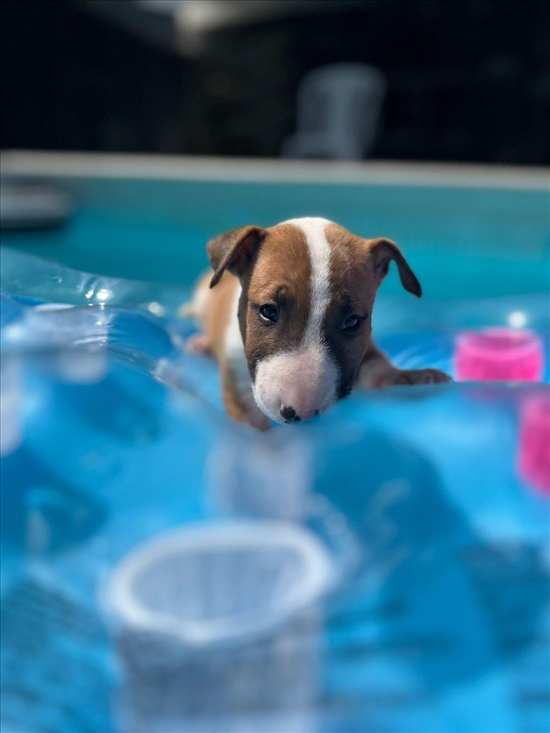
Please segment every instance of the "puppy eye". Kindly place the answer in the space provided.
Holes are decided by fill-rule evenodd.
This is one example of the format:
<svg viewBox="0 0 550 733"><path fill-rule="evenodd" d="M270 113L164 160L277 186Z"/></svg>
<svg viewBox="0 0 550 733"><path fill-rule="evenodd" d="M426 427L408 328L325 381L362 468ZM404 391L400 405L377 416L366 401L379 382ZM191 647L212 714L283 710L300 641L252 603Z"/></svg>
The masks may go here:
<svg viewBox="0 0 550 733"><path fill-rule="evenodd" d="M343 324L343 331L347 333L354 332L358 330L362 320L359 316L355 315L349 315L345 320Z"/></svg>
<svg viewBox="0 0 550 733"><path fill-rule="evenodd" d="M277 307L273 305L269 304L265 304L259 307L259 313L262 320L273 323L277 322L279 318L279 313Z"/></svg>

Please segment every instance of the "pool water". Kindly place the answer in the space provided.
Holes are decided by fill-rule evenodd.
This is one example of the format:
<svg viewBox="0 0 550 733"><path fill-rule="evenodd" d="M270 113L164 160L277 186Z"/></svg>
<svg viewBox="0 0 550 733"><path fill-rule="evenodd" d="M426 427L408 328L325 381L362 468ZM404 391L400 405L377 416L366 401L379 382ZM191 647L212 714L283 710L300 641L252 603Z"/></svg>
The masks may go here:
<svg viewBox="0 0 550 733"><path fill-rule="evenodd" d="M266 227L297 216L320 216L333 220L357 234L370 238L385 236L397 241L421 282L426 299L454 299L486 298L549 291L548 252L550 248L548 188L471 188L452 186L389 186L336 184L321 179L314 183L280 183L261 180L253 183L191 180L96 179L60 177L57 185L75 193L76 212L63 229L32 232L3 232L2 243L80 270L118 277L191 286L198 273L208 265L204 248L208 239L230 229L252 223ZM386 294L400 294L399 279L392 273L382 288Z"/></svg>
<svg viewBox="0 0 550 733"><path fill-rule="evenodd" d="M542 224L543 200L532 192L461 193L450 208L448 192L433 191L429 207L417 191L368 191L368 202L378 213L359 216L359 192L353 188L285 187L270 201L263 198L275 188L251 186L238 196L230 186L178 185L185 212L175 208L176 187L149 188L151 209L134 210L130 202L145 193L145 183L117 184L111 180L88 208L84 205L64 230L6 236L5 244L62 261L60 267L7 248L2 250L2 428L9 427L1 461L2 732L125 733L130 730L154 731L145 725L144 700L165 701L160 676L138 688L139 706L105 601L109 580L122 559L146 541L195 522L239 519L291 521L312 533L331 556L335 572L334 586L320 599L304 635L274 634L279 656L264 658L278 692L269 710L237 710L214 721L199 716L158 718L155 730L232 730L361 733L388 731L412 733L546 731L548 718L550 574L549 499L520 472L520 427L528 400L546 398L550 376L550 317L547 306L548 233ZM377 303L375 328L379 343L401 367L431 366L453 373L455 338L462 329L518 324L534 330L543 341L546 365L543 383L460 383L355 394L312 423L277 428L265 437L228 420L222 411L216 365L180 349L195 327L175 314L204 262L204 238L249 218L251 207L260 223L289 217L289 201L311 206L316 194L328 213L354 229L365 226L412 244L410 259L429 296L422 302L398 293L397 279L390 280ZM208 221L207 201L226 201L215 222ZM398 199L403 205L391 229L389 214ZM127 706L134 707L134 728L124 718ZM206 679L197 696L210 690Z"/></svg>

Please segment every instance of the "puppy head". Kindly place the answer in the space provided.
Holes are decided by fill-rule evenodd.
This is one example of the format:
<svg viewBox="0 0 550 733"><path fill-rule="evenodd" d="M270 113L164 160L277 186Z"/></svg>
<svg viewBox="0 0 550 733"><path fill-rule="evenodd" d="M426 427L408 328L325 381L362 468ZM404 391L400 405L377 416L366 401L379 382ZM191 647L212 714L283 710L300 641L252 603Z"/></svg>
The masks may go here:
<svg viewBox="0 0 550 733"><path fill-rule="evenodd" d="M420 297L421 287L397 246L388 239L363 239L320 217L291 220L267 229L251 226L231 231L210 241L207 248L214 271L210 287L217 284L226 270L240 278L242 293L239 305L239 323L256 403L271 420L283 422L308 419L324 411L338 399L350 393L368 348L371 331L371 317L376 292L393 259L396 263L402 284L409 291Z"/></svg>

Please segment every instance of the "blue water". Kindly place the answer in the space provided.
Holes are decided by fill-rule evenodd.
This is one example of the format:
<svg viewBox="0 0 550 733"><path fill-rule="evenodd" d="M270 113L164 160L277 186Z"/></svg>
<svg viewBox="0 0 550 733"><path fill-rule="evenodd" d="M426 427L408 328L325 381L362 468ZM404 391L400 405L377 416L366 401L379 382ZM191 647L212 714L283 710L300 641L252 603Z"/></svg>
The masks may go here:
<svg viewBox="0 0 550 733"><path fill-rule="evenodd" d="M525 191L429 191L401 188L253 185L98 181L92 204L83 197L77 214L63 230L3 235L4 244L76 267L76 272L2 251L2 389L14 373L19 434L1 461L1 681L3 733L125 733L114 700L126 684L104 603L105 582L120 559L142 542L175 527L229 513L258 513L263 488L291 482L297 453L307 457L308 502L300 521L324 541L344 575L338 587L322 604L314 707L300 731L347 733L515 733L547 731L549 714L549 502L518 473L518 425L525 400L548 392L548 385L457 384L352 395L318 420L260 436L226 419L221 405L217 369L210 361L184 354L179 347L194 327L173 315L206 261L203 243L212 235L250 221L264 225L305 213L327 216L368 237L383 234L399 241L422 282L425 301L400 296L397 277L390 276L375 310L375 327L380 344L401 367L431 366L451 372L455 335L464 328L507 324L511 313L520 313L545 342L546 382L550 381L550 327L546 295L549 285L547 195ZM222 494L234 486L248 489L247 501L229 510ZM71 303L71 309L44 312L35 307L54 302Z"/></svg>
<svg viewBox="0 0 550 733"><path fill-rule="evenodd" d="M162 181L101 179L63 181L66 189L74 189L78 206L71 220L61 230L2 233L2 243L80 270L112 276L190 286L198 274L207 264L205 245L208 239L230 229L252 223L265 227L296 216L317 215L336 221L358 235L370 238L383 235L399 243L421 282L426 299L485 298L550 290L550 270L548 266L550 204L547 191L530 190L356 185L335 185L321 180L315 184L249 183L204 181ZM399 279L391 274L382 291L389 294L400 293Z"/></svg>
<svg viewBox="0 0 550 733"><path fill-rule="evenodd" d="M548 607L548 502L520 479L516 471L518 413L525 397L544 388L539 385L505 386L452 385L434 388L405 388L350 397L321 419L287 433L305 442L312 454L312 497L324 497L327 527L336 516L361 550L353 574L326 603L314 731L544 731L549 707L544 701ZM91 306L39 314L35 300L17 298L4 302L4 355L18 359L23 387L23 442L2 460L2 665L3 731L120 731L110 699L123 683L101 602L102 582L125 553L147 538L179 525L220 514L210 471L217 447L226 443L246 462L257 448L248 431L226 420L220 405L216 367L208 361L182 356L173 342L191 332L192 325L118 307ZM92 325L108 322L106 367L87 383L70 383L60 367L58 338L88 330L86 349L96 347L100 337ZM427 331L421 335L387 333L380 342L405 367L424 352L428 366L452 369L452 338L447 334ZM20 320L31 314L41 320L34 339L42 348L35 352L13 327L17 322L36 329L36 322ZM273 481L277 463L270 462L266 479ZM56 348L45 350L45 333Z"/></svg>

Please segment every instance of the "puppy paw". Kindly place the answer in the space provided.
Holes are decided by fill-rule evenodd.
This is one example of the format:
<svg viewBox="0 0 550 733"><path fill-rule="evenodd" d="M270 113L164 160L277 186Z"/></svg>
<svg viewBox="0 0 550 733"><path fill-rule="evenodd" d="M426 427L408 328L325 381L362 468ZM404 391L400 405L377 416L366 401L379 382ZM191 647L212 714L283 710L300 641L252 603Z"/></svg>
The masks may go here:
<svg viewBox="0 0 550 733"><path fill-rule="evenodd" d="M210 346L206 335L201 333L190 337L185 343L185 347L188 352L198 354L206 355L210 354Z"/></svg>
<svg viewBox="0 0 550 733"><path fill-rule="evenodd" d="M394 381L387 382L390 384L403 384L407 385L424 384L430 384L447 383L452 381L452 378L443 372L436 369L420 369L418 370L396 370L394 376Z"/></svg>

